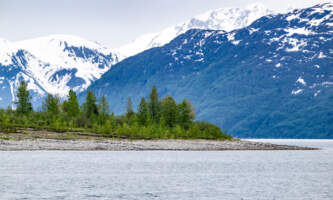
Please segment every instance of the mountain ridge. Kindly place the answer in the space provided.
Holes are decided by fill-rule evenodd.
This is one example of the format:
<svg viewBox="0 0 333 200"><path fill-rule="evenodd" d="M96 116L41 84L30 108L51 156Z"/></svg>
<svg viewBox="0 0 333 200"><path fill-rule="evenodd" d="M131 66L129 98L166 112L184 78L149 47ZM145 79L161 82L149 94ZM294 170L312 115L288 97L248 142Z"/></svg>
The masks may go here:
<svg viewBox="0 0 333 200"><path fill-rule="evenodd" d="M273 12L260 5L252 5L245 9L233 8L225 8L213 10L197 16L182 24L167 28L159 33L155 34L145 35L142 44L142 37L137 39L139 47L135 42L116 49L111 49L104 47L97 42L93 42L77 36L57 34L19 41L13 42L0 38L0 62L3 79L0 86L4 90L0 97L3 104L12 104L15 100L15 92L20 81L25 79L28 83L28 88L32 91L34 98L34 104L40 105L40 99L44 97L48 93L58 96L62 98L66 96L70 88L79 93L87 88L93 81L98 79L104 73L110 69L112 65L130 56L150 48L163 45L178 35L193 27L217 29L227 29L238 28L246 25L252 20L261 16ZM7 97L11 95L11 100ZM15 68L14 72L11 68Z"/></svg>
<svg viewBox="0 0 333 200"><path fill-rule="evenodd" d="M1 40L2 46L0 50L0 68L2 80L0 84L0 90L2 90L2 103L6 103L10 106L15 99L15 92L21 80L25 80L28 84L28 89L32 91L34 99L34 104L40 104L40 99L48 93L65 97L70 89L80 92L87 88L93 81L97 79L110 68L112 64L118 62L117 54L112 53L105 48L95 42L91 42L80 37L64 35L51 35L49 36L16 42L11 42L7 40ZM11 100L6 97L11 96Z"/></svg>
<svg viewBox="0 0 333 200"><path fill-rule="evenodd" d="M229 31L247 26L255 20L263 16L275 13L275 12L267 8L261 4L252 4L243 9L234 7L226 8L214 9L198 15L190 19L185 22L172 26L168 27L163 30L159 32L146 34L139 37L133 41L120 47L116 49L122 57L122 59L127 57L132 56L143 51L154 47L158 47L166 44L179 35L184 33L188 30L193 29L203 29L222 30Z"/></svg>
<svg viewBox="0 0 333 200"><path fill-rule="evenodd" d="M219 125L225 131L235 137L284 138L333 138L333 95L333 39L333 4L327 3L307 8L294 10L285 14L280 14L265 16L257 20L247 27L229 32L221 31L191 29L163 46L150 49L116 64L98 80L93 83L88 89L96 93L98 97L104 94L111 104L111 110L117 114L125 111L127 97L131 97L135 108L140 100L136 97L148 95L152 86L156 85L162 97L168 94L175 97L178 102L184 98L189 99L196 107L199 119L206 120ZM86 94L82 93L81 98Z"/></svg>

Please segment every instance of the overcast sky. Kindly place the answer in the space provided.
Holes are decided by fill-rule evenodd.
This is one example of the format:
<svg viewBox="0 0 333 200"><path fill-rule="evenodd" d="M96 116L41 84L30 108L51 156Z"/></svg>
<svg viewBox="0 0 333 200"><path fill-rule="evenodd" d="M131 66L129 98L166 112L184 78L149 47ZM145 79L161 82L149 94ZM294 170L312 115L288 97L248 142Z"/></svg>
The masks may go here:
<svg viewBox="0 0 333 200"><path fill-rule="evenodd" d="M0 37L14 41L26 39L53 34L68 34L80 36L100 43L113 48L118 47L133 40L140 35L151 32L157 32L169 26L185 21L193 16L197 15L209 10L226 7L247 7L247 5L259 2L269 8L274 10L281 11L285 10L289 7L305 7L329 1L327 0L28 0L0 0Z"/></svg>

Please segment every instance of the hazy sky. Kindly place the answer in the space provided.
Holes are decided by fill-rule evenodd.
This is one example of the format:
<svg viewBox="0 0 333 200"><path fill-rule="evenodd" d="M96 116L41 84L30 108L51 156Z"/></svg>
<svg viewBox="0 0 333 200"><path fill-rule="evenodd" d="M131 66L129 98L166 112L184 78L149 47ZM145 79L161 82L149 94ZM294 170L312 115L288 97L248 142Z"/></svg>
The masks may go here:
<svg viewBox="0 0 333 200"><path fill-rule="evenodd" d="M185 21L193 16L197 15L209 10L226 7L246 7L247 5L259 2L263 4L267 7L278 11L285 10L289 7L305 7L328 1L329 0L28 0L0 0L0 37L15 41L52 34L66 34L77 35L103 44L109 47L117 47L133 40L140 35L151 32L157 32L169 26Z"/></svg>

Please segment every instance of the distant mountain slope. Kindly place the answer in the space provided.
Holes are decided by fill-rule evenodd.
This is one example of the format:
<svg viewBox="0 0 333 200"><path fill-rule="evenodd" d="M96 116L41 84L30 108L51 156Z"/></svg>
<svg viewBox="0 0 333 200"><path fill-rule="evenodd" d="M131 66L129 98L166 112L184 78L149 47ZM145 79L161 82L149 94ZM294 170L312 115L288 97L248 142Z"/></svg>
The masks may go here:
<svg viewBox="0 0 333 200"><path fill-rule="evenodd" d="M20 81L24 80L28 82L28 89L32 90L33 96L34 104L38 105L42 97L49 93L62 97L66 96L71 88L79 92L87 88L93 81L97 79L115 63L118 62L117 54L111 53L100 45L96 43L77 37L65 35L52 35L50 36L12 43L4 39L0 40L0 103L1 107L11 105L15 98L16 90Z"/></svg>
<svg viewBox="0 0 333 200"><path fill-rule="evenodd" d="M286 14L271 15L260 18L247 27L229 32L206 30L191 30L179 36L163 47L154 48L127 59L115 65L98 80L87 89L93 90L98 96L105 95L111 104L111 110L117 113L121 113L125 111L126 100L129 95L137 106L140 97L148 94L152 86L156 85L162 97L168 94L176 97L177 102L186 97L193 103L200 119L207 120L217 124L233 136L244 137L307 138L333 138L333 3L328 3L304 9L295 10ZM85 94L81 93L81 100Z"/></svg>
<svg viewBox="0 0 333 200"><path fill-rule="evenodd" d="M132 42L121 47L116 50L125 58L134 55L150 48L162 46L168 43L173 39L179 35L182 34L191 29L203 29L222 30L229 31L245 27L251 24L255 20L263 16L268 15L274 12L266 8L260 4L254 4L249 6L245 9L235 8L223 8L210 11L200 15L196 16L189 20L183 23L173 26L167 28L157 33L153 33L144 35L138 38Z"/></svg>

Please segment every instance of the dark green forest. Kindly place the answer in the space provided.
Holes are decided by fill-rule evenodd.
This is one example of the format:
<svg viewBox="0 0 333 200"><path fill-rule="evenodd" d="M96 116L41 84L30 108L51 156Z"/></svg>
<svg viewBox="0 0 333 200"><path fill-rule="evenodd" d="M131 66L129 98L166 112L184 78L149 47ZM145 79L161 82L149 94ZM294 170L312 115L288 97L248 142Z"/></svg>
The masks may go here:
<svg viewBox="0 0 333 200"><path fill-rule="evenodd" d="M170 95L160 99L156 87L153 87L148 100L142 97L137 109L133 109L131 98L128 98L125 115L116 116L109 112L109 104L104 96L97 100L93 92L88 91L85 101L80 105L75 92L70 89L67 99L63 101L58 97L48 94L44 101L41 109L37 111L34 110L31 103L31 96L27 88L27 84L22 80L18 89L16 106L15 110L10 107L0 110L0 132L14 133L17 128L32 128L36 130L46 130L58 132L86 132L97 133L104 137L117 138L142 139L217 139L222 140L231 139L231 136L223 133L219 127L213 124L202 121L195 121L195 115L193 106L189 101L184 99L181 103L177 103Z"/></svg>

